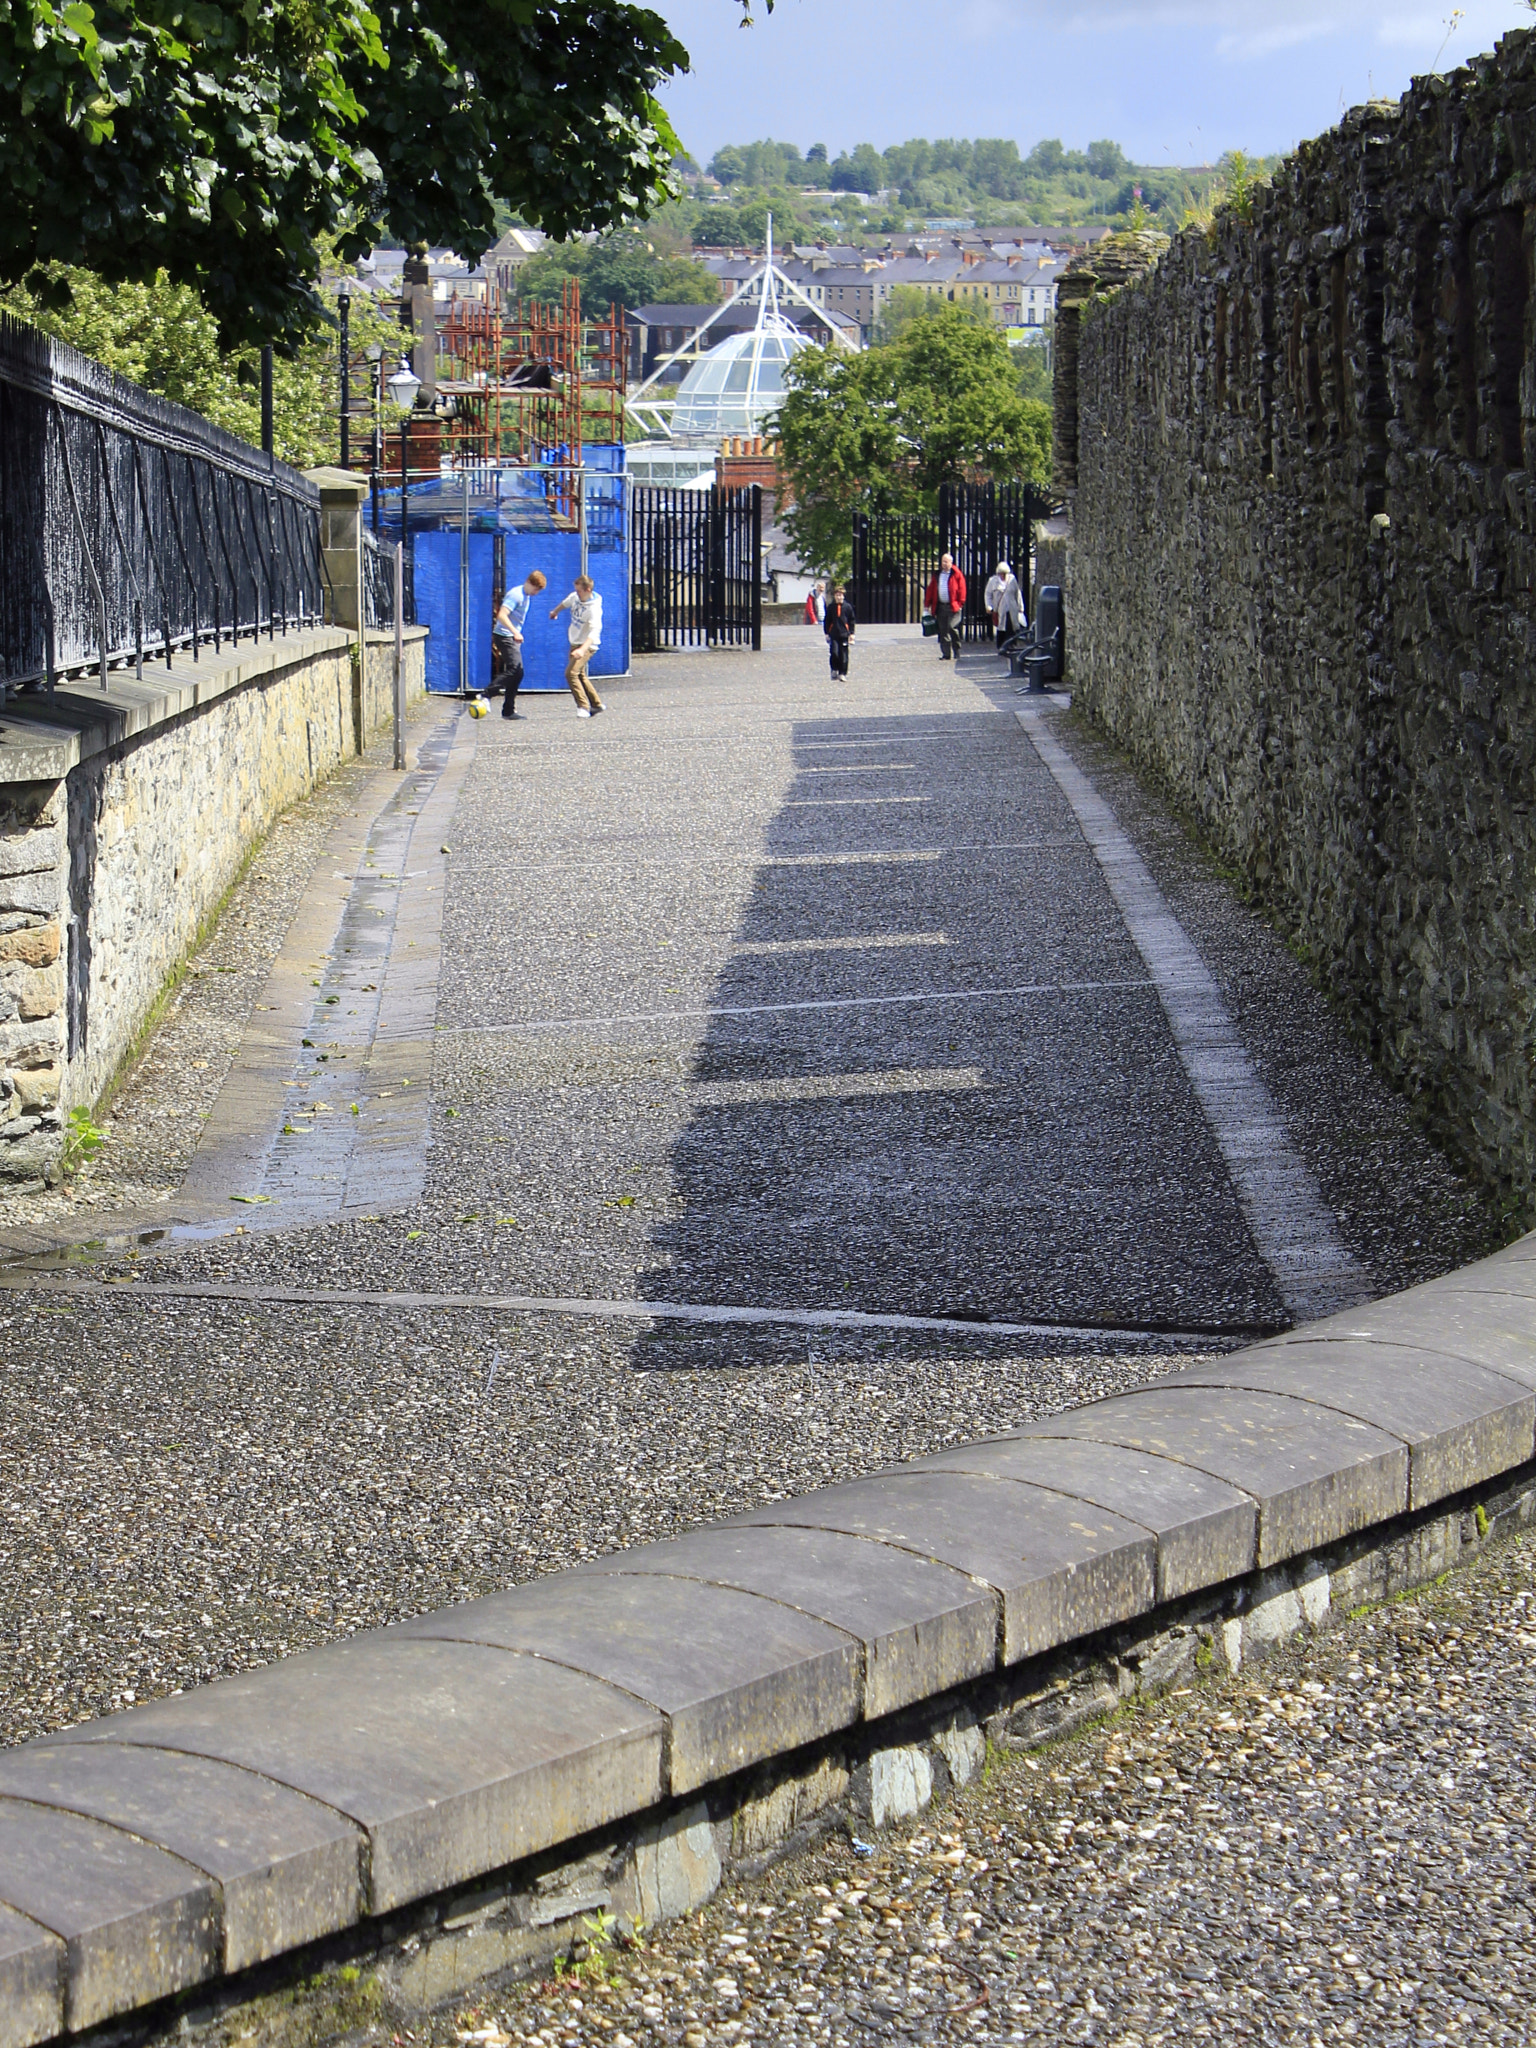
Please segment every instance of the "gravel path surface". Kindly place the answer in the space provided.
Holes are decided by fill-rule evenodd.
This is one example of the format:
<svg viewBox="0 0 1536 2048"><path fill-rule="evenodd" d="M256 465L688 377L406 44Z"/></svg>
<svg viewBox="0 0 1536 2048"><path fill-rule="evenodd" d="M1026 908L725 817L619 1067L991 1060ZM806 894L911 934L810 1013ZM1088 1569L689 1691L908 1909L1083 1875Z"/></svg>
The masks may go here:
<svg viewBox="0 0 1536 2048"><path fill-rule="evenodd" d="M1361 1617L1238 1676L1155 1701L1032 1754L993 1752L982 1778L858 1855L846 1835L753 1885L729 1888L694 1919L665 1926L582 1977L482 1999L411 2036L418 2043L538 2041L630 2048L771 2042L1077 2042L1132 2048L1210 2040L1297 2044L1527 2043L1536 1984L1531 1657L1536 1648L1536 1537L1501 1544L1443 1586Z"/></svg>
<svg viewBox="0 0 1536 2048"><path fill-rule="evenodd" d="M1229 874L1203 849L1158 792L1079 717L1056 720L1053 729L1112 806L1217 981L1251 1059L1283 1112L1291 1139L1313 1172L1347 1243L1384 1292L1395 1291L1475 1259L1497 1243L1497 1226L1486 1197L1432 1141L1423 1124L1370 1067L1300 960L1238 893Z"/></svg>
<svg viewBox="0 0 1536 2048"><path fill-rule="evenodd" d="M178 1253L177 1270L197 1277L631 1298L1248 1334L1285 1319L1149 980L1066 803L1020 728L990 662L942 668L923 644L886 638L865 648L849 683L832 691L808 650L693 655L644 663L602 721L577 720L561 698L534 699L521 723L485 722L452 826L425 1193L409 1210L296 1235L250 1232ZM1317 1159L1345 1132L1354 1168L1331 1183L1353 1216L1352 1243L1384 1285L1456 1264L1488 1219L1329 1017L1282 949L1218 886L1184 889L1193 938L1244 973L1242 1019L1280 1061ZM1315 1054L1329 1080L1316 1099L1305 1088ZM1194 849L1181 842L1183 870L1210 880Z"/></svg>
<svg viewBox="0 0 1536 2048"><path fill-rule="evenodd" d="M1141 965L1067 808L985 662L939 670L923 645L891 639L860 649L848 685L829 690L814 647L649 661L594 722L545 697L516 725L485 721L452 828L424 1196L400 1213L275 1233L253 1228L95 1265L123 1287L67 1299L37 1280L0 1296L0 1741L14 1741L100 1712L1097 1397L1165 1369L1153 1343L989 1337L984 1317L1238 1332L1278 1319L1278 1302ZM1126 2000L1125 1970L1102 1959L1145 1938L1154 1986L1203 1913L1217 1827L1236 1844L1242 1776L1197 1772L1204 1700L1147 1723L1195 1792L1136 1790L1139 1818L1188 1797L1188 1827L1055 1848L1056 1868L1025 1845L1035 1821L983 1805L956 1827L992 1870L887 1847L828 1951L809 1946L817 1903L775 1908L797 1936L760 1958L850 2042L899 2024L912 1991L867 1908L909 1876L929 1889L900 1940L918 1941L933 1909L980 1912L966 1949L1002 1956L1001 1925L1037 1931L1056 1991L975 1989L935 1967L926 2028L997 2029L1008 1999L1028 2004L1018 2022L1097 2040L1087 1997ZM1480 1248L1483 1212L1354 1050L1291 960L1112 760L1092 761L1203 951L1357 1252L1384 1286L1445 1269ZM115 1108L112 1141L74 1201L125 1205L173 1187L329 830L363 788L360 766L282 823L261 851ZM134 1298L133 1278L864 1309L976 1320L975 1335L624 1324L551 1314ZM1269 1977L1231 1959L1227 1978L1185 1986L1174 2021L1125 2019L1122 2045L1219 2026ZM1470 1836L1430 1828L1435 1780L1414 1780L1404 1834L1449 1873ZM839 2005L833 1979L865 1925L887 2012ZM1342 1851L1323 1842L1333 1788L1297 1817L1289 1871ZM1088 1807L1075 1779L1045 1777L1040 1829ZM1520 1761L1500 1722L1488 1741L1488 1786ZM1338 1943L1365 1937L1315 1901L1308 1923ZM667 2027L688 2030L687 2000L657 1979ZM1377 1620L1379 1666L1410 1610ZM1286 1712L1269 1731L1282 1746L1308 1738ZM1375 1772L1385 1831L1392 1774L1351 1748ZM1259 1920L1220 1932L1235 1959ZM1039 2019L1073 1986L1071 2019ZM1157 1856L1186 1857L1159 1892ZM982 1847L1005 1824L1022 1846Z"/></svg>
<svg viewBox="0 0 1536 2048"><path fill-rule="evenodd" d="M179 1186L209 1111L228 1073L234 1051L255 1010L274 959L336 824L356 810L375 771L390 758L386 742L346 765L314 794L281 816L255 851L220 917L187 965L140 1057L125 1075L103 1121L109 1141L72 1184L39 1196L0 1195L0 1226L34 1224L80 1212L137 1207L168 1200Z"/></svg>
<svg viewBox="0 0 1536 2048"><path fill-rule="evenodd" d="M229 1304L136 1302L126 1287L120 1297L0 1295L0 1743L15 1741L375 1625L446 1605L957 1442L1159 1375L1167 1357L1023 1354L1001 1342L870 1338L777 1331L697 1350L681 1335L674 1371L636 1372L626 1334L586 1320L349 1310L256 1312Z"/></svg>

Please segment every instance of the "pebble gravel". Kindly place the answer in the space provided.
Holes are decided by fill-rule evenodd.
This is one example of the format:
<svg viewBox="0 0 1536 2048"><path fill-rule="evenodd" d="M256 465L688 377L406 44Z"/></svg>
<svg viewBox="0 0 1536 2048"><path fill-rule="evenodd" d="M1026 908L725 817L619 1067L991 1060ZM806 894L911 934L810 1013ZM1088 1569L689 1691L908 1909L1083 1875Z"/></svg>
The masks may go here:
<svg viewBox="0 0 1536 2048"><path fill-rule="evenodd" d="M134 1300L129 1288L101 1295L0 1294L0 1742L14 1742L373 1626L430 1610L961 1441L1157 1376L1167 1356L1024 1353L1000 1341L770 1331L696 1351L683 1334L644 1336L582 1319L388 1310L252 1309L229 1303Z"/></svg>
<svg viewBox="0 0 1536 2048"><path fill-rule="evenodd" d="M930 649L892 635L860 648L849 683L829 688L813 643L644 663L592 722L545 698L519 723L484 722L451 831L424 1194L401 1212L264 1232L253 1208L226 1235L88 1263L110 1286L75 1296L14 1273L0 1300L0 1743L24 1738L1145 1382L1210 1338L989 1336L986 1318L1240 1335L1279 1308L1159 1009L1097 871L986 661L936 673ZM1508 2003L1530 1989L1526 1553L1516 1548L1437 1595L1371 1616L1313 1650L1030 1758L996 1757L985 1781L862 1859L840 1842L620 1959L617 1985L518 1996L503 2014L513 2032L592 2041L1072 2039L1123 2048L1232 2035L1274 2041L1518 2039ZM1358 1254L1383 1288L1445 1270L1493 1242L1487 1209L1378 1080L1296 962L1125 766L1063 721L1224 987L1241 1032ZM362 763L274 828L115 1101L109 1146L71 1191L0 1204L0 1225L141 1204L173 1191L330 830L362 801ZM965 1319L975 1334L639 1323L536 1312L148 1297L142 1281L846 1307ZM1050 1000L980 997L1039 983Z"/></svg>
<svg viewBox="0 0 1536 2048"><path fill-rule="evenodd" d="M356 811L374 771L388 756L377 745L280 817L255 849L217 921L189 957L143 1049L126 1073L100 1120L108 1139L97 1156L68 1185L36 1195L0 1194L0 1226L38 1225L90 1211L145 1207L170 1200L179 1185L247 1025L252 1021L271 967L333 829Z"/></svg>
<svg viewBox="0 0 1536 2048"><path fill-rule="evenodd" d="M753 1884L728 1887L694 1918L642 1933L639 1947L602 1949L577 1975L481 1998L396 2040L499 2048L522 2040L580 2048L711 2048L717 2043L1015 2042L1145 2048L1204 2041L1401 2048L1529 2042L1536 1981L1533 1654L1536 1650L1536 1537L1500 1543L1444 1585L1367 1613L1240 1674L1125 1710L1081 1735L1030 1752L994 1749L977 1780L859 1851L847 1832Z"/></svg>
<svg viewBox="0 0 1536 2048"><path fill-rule="evenodd" d="M1282 1113L1292 1141L1316 1179L1344 1240L1383 1293L1396 1291L1467 1263L1494 1248L1502 1232L1489 1195L1435 1141L1424 1117L1382 1080L1320 983L1319 973L1244 896L1235 877L1159 789L1078 716L1056 721L1055 731L1113 808L1215 979L1248 1053Z"/></svg>

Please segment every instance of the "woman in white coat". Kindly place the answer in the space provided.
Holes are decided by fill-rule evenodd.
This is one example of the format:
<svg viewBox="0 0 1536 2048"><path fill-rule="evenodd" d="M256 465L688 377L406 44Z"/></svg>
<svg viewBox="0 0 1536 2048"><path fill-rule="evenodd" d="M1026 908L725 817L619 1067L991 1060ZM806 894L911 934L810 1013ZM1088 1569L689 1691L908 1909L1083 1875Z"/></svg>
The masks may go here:
<svg viewBox="0 0 1536 2048"><path fill-rule="evenodd" d="M985 587L984 601L994 620L998 645L1021 629L1026 623L1025 605L1018 581L1007 561L1001 561Z"/></svg>

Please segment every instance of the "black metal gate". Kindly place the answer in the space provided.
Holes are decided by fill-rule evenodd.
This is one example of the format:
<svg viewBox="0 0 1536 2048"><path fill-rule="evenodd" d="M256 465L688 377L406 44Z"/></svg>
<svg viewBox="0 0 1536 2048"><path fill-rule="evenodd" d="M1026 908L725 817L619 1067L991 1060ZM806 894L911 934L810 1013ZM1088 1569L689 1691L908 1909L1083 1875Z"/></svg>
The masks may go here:
<svg viewBox="0 0 1536 2048"><path fill-rule="evenodd" d="M1026 594L1030 588L1034 523L1050 515L1051 503L1032 485L984 483L942 486L937 518L899 514L855 515L853 536L853 564L849 593L856 618L866 623L916 623L921 616L923 592L943 553L952 553L966 580L968 590L961 637L968 643L991 638L992 627L984 602L985 586L999 561L1008 560Z"/></svg>
<svg viewBox="0 0 1536 2048"><path fill-rule="evenodd" d="M635 653L688 645L747 645L761 649L762 563L761 487L698 490L638 486L633 490L630 531L631 634Z"/></svg>

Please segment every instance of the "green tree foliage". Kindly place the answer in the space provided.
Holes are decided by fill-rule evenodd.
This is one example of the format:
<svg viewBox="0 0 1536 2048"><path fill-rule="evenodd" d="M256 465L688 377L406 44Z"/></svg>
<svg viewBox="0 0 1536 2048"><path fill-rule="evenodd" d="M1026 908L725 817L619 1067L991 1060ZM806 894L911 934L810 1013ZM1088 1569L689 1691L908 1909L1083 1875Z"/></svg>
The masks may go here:
<svg viewBox="0 0 1536 2048"><path fill-rule="evenodd" d="M776 247L783 249L807 232L786 195L779 193L750 198L737 208L712 206L702 211L693 230L694 244L701 248L762 247L766 240L768 217L772 216Z"/></svg>
<svg viewBox="0 0 1536 2048"><path fill-rule="evenodd" d="M1040 343L1019 345L1011 351L1017 374L1017 387L1022 397L1043 403L1050 409L1054 403L1054 386L1053 373L1047 348Z"/></svg>
<svg viewBox="0 0 1536 2048"><path fill-rule="evenodd" d="M802 559L822 569L846 573L850 560L852 518L857 511L935 512L941 484L975 477L1046 482L1050 472L1050 413L1045 403L1022 397L1009 348L996 331L949 305L930 317L913 317L897 339L854 356L832 350L803 350L787 369L789 390L776 422L795 501L784 522Z"/></svg>
<svg viewBox="0 0 1536 2048"><path fill-rule="evenodd" d="M660 237L622 229L590 243L577 242L549 245L522 266L517 276L520 294L551 303L559 302L565 281L573 276L580 282L583 313L606 315L616 303L628 309L651 303L717 304L721 295L718 281L703 265Z"/></svg>
<svg viewBox="0 0 1536 2048"><path fill-rule="evenodd" d="M47 282L68 287L68 294L51 290L47 302L21 285L0 296L3 307L140 385L194 410L253 444L260 439L259 352L253 345L227 352L220 343L216 322L191 286L172 282L163 272L146 281L115 284L77 268ZM325 329L310 336L291 357L274 364L274 448L279 458L301 468L338 460L339 359L335 330ZM391 366L401 344L400 329L361 295L354 295L349 323L355 357L374 339L384 344ZM366 380L354 370L354 406L366 396ZM334 297L325 294L326 311L334 312Z"/></svg>
<svg viewBox="0 0 1536 2048"><path fill-rule="evenodd" d="M316 289L322 239L333 235L344 257L387 237L445 243L475 257L493 241L498 200L558 236L639 217L671 192L676 139L652 95L661 78L687 67L687 55L659 15L625 0L379 0L377 13L360 0L3 0L0 12L0 281L27 279L38 301L57 304L76 265L114 283L166 277L197 288L215 316L225 345L268 340L296 350L322 310Z"/></svg>
<svg viewBox="0 0 1536 2048"><path fill-rule="evenodd" d="M956 317L979 326L993 327L992 314L984 302L973 300L951 303L938 294L913 285L897 285L886 297L875 325L874 338L878 344L898 341L914 321L942 317Z"/></svg>
<svg viewBox="0 0 1536 2048"><path fill-rule="evenodd" d="M711 163L711 173L730 189L733 219L751 194L790 193L808 184L849 193L896 189L903 214L883 225L895 232L911 213L969 215L984 223L1062 225L1131 216L1139 204L1152 223L1178 224L1191 203L1201 201L1222 176L1216 171L1187 175L1178 169L1134 166L1114 140L1092 141L1084 151L1068 150L1058 138L1043 139L1023 157L1012 139L909 140L879 152L866 142L828 162L825 145L815 145L802 161L793 145L766 140L721 148ZM724 223L711 223L705 208L695 240L716 245L749 238L724 232ZM882 225L863 215L866 227Z"/></svg>

